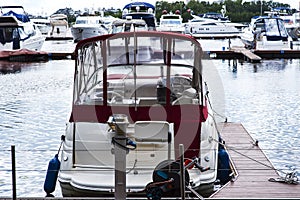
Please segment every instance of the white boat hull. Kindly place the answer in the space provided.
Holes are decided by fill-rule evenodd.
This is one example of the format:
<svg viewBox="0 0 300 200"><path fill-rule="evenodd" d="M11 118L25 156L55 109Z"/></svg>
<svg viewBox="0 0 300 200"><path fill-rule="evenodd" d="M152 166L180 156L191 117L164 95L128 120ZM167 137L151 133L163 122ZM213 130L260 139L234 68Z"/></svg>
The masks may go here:
<svg viewBox="0 0 300 200"><path fill-rule="evenodd" d="M158 27L157 30L158 31L168 32L181 33L183 34L185 31L184 27L169 27L166 26L162 27Z"/></svg>
<svg viewBox="0 0 300 200"><path fill-rule="evenodd" d="M71 28L71 32L74 41L79 41L88 38L102 35L107 33L109 32L102 27L84 27L74 26L72 27Z"/></svg>
<svg viewBox="0 0 300 200"><path fill-rule="evenodd" d="M26 49L36 51L40 51L42 47L45 40L45 37L41 36L37 36L39 37L33 37L29 38L24 41L20 41L19 46L20 44L20 48L18 49ZM0 44L0 50L14 50L13 43L14 42L8 42L10 43Z"/></svg>

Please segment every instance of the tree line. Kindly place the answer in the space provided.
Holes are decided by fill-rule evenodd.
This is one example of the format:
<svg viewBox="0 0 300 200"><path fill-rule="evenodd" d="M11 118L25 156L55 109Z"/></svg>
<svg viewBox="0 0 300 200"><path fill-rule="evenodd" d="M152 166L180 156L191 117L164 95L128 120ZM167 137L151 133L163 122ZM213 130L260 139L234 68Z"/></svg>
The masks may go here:
<svg viewBox="0 0 300 200"><path fill-rule="evenodd" d="M156 8L156 17L159 21L161 15L164 10L175 13L176 9L180 11L184 22L186 22L193 17L190 14L197 15L203 14L209 12L216 12L221 13L221 9L225 9L227 17L233 22L250 22L251 18L258 15L264 14L265 11L269 11L273 8L280 7L286 7L290 8L290 5L277 2L269 1L254 1L248 2L241 0L226 0L221 3L214 2L212 3L205 1L190 0L186 5L183 1L178 1L171 3L164 1L157 1L155 6ZM296 9L291 9L292 14L297 11Z"/></svg>

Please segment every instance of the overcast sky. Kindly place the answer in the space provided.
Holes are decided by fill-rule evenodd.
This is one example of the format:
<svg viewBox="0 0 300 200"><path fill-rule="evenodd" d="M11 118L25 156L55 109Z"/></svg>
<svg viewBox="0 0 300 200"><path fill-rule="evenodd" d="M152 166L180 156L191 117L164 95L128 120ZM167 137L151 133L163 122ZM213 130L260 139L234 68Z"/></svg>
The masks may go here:
<svg viewBox="0 0 300 200"><path fill-rule="evenodd" d="M22 5L27 12L31 14L37 14L50 15L56 11L61 8L70 7L75 10L82 10L85 8L93 8L91 7L98 8L104 8L102 7L109 8L113 7L116 8L123 8L126 4L131 2L131 0L49 0L2 0L0 5ZM278 2L290 4L292 8L300 9L299 8L299 4L300 0L273 0L274 2ZM156 0L145 0L145 2L155 4ZM166 1L172 2L175 0L168 0ZM214 0L206 0L211 2ZM270 0L265 0L268 1Z"/></svg>

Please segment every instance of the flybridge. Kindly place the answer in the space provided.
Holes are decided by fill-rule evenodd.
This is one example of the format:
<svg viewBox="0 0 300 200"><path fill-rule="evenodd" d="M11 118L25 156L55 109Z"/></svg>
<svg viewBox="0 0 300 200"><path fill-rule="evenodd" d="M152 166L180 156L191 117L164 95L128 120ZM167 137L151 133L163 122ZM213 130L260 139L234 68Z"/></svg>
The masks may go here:
<svg viewBox="0 0 300 200"><path fill-rule="evenodd" d="M5 26L5 27L10 26L15 27L19 25L19 23L15 17L13 16L1 16L0 19L0 27Z"/></svg>

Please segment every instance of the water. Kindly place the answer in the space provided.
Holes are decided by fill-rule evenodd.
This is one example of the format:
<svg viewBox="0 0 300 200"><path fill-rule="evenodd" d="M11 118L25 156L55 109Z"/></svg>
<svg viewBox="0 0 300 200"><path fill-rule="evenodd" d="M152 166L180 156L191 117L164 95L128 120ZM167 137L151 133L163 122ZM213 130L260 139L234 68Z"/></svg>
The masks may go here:
<svg viewBox="0 0 300 200"><path fill-rule="evenodd" d="M60 139L60 135L64 134L64 128L70 112L71 106L73 67L73 61L65 60L60 61L52 61L44 63L33 63L28 66L23 66L20 72L3 75L0 75L0 87L1 91L0 102L0 132L1 136L0 141L0 196L11 196L11 153L10 151L11 145L15 145L16 153L17 181L17 196L44 196L43 187L43 183L47 167L49 161L56 153L59 147ZM60 195L58 190L56 195Z"/></svg>
<svg viewBox="0 0 300 200"><path fill-rule="evenodd" d="M44 197L43 185L49 160L56 154L60 144L60 136L64 134L65 124L68 119L71 108L74 60L55 60L50 62L32 63L9 63L12 73L0 74L0 136L0 197L11 197L12 193L11 179L11 145L16 145L17 191L17 197ZM224 60L213 60L207 67L216 68L215 73L219 73L224 90L225 100L225 114L230 122L239 122L243 124L252 137L258 140L261 147L277 169L300 169L300 103L300 60L281 60L264 60L258 64L246 63L237 63L237 70L234 70L232 61ZM227 47L228 41L215 41L201 40L204 50L210 49L217 50L223 46ZM55 51L60 51L67 48L71 51L74 46L72 42L61 41L52 43L55 47ZM58 183L53 194L57 197L61 197L60 187ZM240 45L238 40L233 40L232 44ZM1 62L0 67L5 63ZM50 47L45 45L45 49Z"/></svg>

